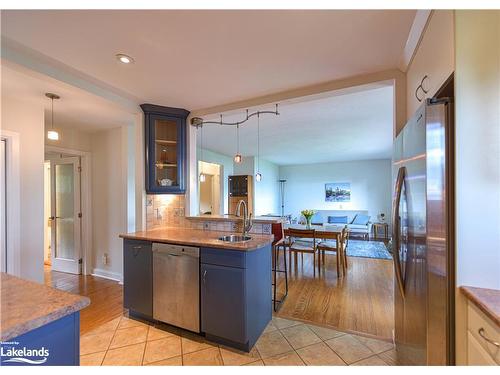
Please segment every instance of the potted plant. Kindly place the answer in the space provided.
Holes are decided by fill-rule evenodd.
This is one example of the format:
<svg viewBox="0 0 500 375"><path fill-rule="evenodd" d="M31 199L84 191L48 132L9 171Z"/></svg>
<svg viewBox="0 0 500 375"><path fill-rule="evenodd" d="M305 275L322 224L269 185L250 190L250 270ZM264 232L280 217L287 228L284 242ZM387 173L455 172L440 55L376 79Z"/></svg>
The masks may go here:
<svg viewBox="0 0 500 375"><path fill-rule="evenodd" d="M301 211L302 217L303 215L306 220L306 225L308 229L311 228L311 222L312 218L316 212L313 210L306 209Z"/></svg>

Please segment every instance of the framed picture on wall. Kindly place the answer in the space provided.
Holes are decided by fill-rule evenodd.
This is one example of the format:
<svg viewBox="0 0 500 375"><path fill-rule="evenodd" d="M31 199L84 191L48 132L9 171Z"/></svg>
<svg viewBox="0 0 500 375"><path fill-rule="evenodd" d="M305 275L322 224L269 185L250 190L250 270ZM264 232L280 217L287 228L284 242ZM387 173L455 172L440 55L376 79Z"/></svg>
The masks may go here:
<svg viewBox="0 0 500 375"><path fill-rule="evenodd" d="M350 202L351 198L351 190L350 183L325 183L325 202Z"/></svg>

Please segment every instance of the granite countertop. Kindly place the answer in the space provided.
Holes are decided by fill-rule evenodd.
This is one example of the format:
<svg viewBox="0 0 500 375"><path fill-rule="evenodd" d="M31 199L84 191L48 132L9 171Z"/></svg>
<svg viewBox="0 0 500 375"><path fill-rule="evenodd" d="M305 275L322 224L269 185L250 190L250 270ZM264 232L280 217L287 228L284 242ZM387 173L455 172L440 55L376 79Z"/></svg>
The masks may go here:
<svg viewBox="0 0 500 375"><path fill-rule="evenodd" d="M0 301L1 305L0 330L0 341L7 341L28 332L78 311L84 308L90 304L90 300L86 297L68 293L40 284L3 273L1 273Z"/></svg>
<svg viewBox="0 0 500 375"><path fill-rule="evenodd" d="M473 287L465 286L461 286L460 289L463 294L472 302L486 315L494 322L500 327L500 290Z"/></svg>
<svg viewBox="0 0 500 375"><path fill-rule="evenodd" d="M228 235L233 233L217 231L207 231L185 228L163 227L149 230L130 233L120 235L120 237L127 239L142 240L165 243L196 246L200 246L234 250L247 251L255 250L271 243L274 239L274 235L249 234L252 239L248 241L232 243L219 240L219 237Z"/></svg>
<svg viewBox="0 0 500 375"><path fill-rule="evenodd" d="M244 218L233 215L200 215L198 216L188 216L185 218L189 220L200 221L212 221L229 222L233 222L242 221ZM282 221L282 219L278 217L257 216L252 218L254 223L262 223L267 224L278 223Z"/></svg>

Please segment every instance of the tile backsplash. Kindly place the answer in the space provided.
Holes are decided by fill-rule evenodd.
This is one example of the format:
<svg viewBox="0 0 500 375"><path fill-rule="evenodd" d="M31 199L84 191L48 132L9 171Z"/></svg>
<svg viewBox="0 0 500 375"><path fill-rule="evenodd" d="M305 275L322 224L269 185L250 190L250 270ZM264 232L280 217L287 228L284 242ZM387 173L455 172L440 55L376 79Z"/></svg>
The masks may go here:
<svg viewBox="0 0 500 375"><path fill-rule="evenodd" d="M146 229L152 229L165 226L172 227L181 227L202 230L218 231L237 232L241 232L241 223L233 222L202 220L197 219L195 220L186 218L185 205L185 195L167 195L163 194L153 195L146 195ZM250 233L257 234L271 234L271 224L259 223L254 223Z"/></svg>

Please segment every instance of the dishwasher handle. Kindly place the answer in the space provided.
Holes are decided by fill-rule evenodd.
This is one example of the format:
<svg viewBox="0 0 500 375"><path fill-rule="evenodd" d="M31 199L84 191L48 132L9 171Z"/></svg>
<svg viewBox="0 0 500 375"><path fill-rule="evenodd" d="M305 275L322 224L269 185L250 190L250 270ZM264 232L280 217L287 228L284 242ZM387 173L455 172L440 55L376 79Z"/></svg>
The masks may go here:
<svg viewBox="0 0 500 375"><path fill-rule="evenodd" d="M192 247L159 243L153 243L152 249L154 253L165 255L176 256L187 256L197 258L199 258L199 248Z"/></svg>

